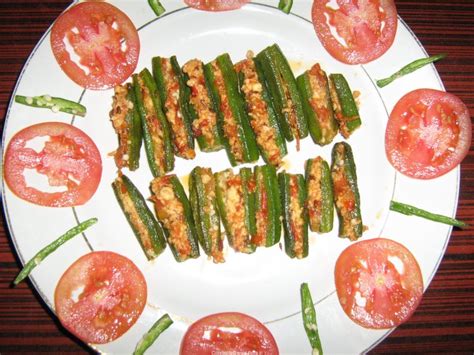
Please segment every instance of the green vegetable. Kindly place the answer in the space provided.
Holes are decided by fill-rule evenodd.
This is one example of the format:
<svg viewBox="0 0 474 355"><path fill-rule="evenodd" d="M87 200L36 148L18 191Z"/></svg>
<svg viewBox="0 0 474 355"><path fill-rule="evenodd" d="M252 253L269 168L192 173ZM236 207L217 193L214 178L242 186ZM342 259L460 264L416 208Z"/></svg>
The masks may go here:
<svg viewBox="0 0 474 355"><path fill-rule="evenodd" d="M113 190L123 212L143 250L148 260L152 260L162 253L166 247L166 243L163 231L161 227L156 220L147 205L145 200L140 192L126 175L120 174L112 184Z"/></svg>
<svg viewBox="0 0 474 355"><path fill-rule="evenodd" d="M451 225L456 227L465 228L469 227L469 225L462 221L442 215L432 213L422 209L406 204L394 201L390 201L390 210L410 216L411 215L420 217L437 222L446 224Z"/></svg>
<svg viewBox="0 0 474 355"><path fill-rule="evenodd" d="M55 112L59 112L59 111L67 113L84 117L86 114L86 107L76 102L56 97L52 97L48 95L44 95L31 97L16 95L15 98L15 102L29 106L33 107L42 108L48 108Z"/></svg>
<svg viewBox="0 0 474 355"><path fill-rule="evenodd" d="M279 9L283 11L283 12L287 14L290 13L293 4L293 0L280 0L278 6Z"/></svg>
<svg viewBox="0 0 474 355"><path fill-rule="evenodd" d="M148 0L148 2L150 6L156 15L158 17L162 15L166 10L163 6L159 0Z"/></svg>
<svg viewBox="0 0 474 355"><path fill-rule="evenodd" d="M395 80L403 76L413 72L423 67L424 66L442 59L446 57L446 54L439 54L426 58L422 58L414 61L406 65L396 72L390 76L386 78L377 80L375 84L381 88L389 84Z"/></svg>
<svg viewBox="0 0 474 355"><path fill-rule="evenodd" d="M17 285L27 277L37 265L38 265L48 256L56 250L62 245L74 237L83 232L99 220L96 218L90 218L69 230L57 239L42 249L30 260L25 264L23 268L17 276L13 282L14 285Z"/></svg>
<svg viewBox="0 0 474 355"><path fill-rule="evenodd" d="M322 355L323 351L317 325L317 320L315 308L312 299L310 291L307 283L302 283L300 289L302 313L304 327L314 354Z"/></svg>
<svg viewBox="0 0 474 355"><path fill-rule="evenodd" d="M132 355L141 355L145 353L145 352L166 329L173 324L173 320L169 316L167 313L160 318L154 324L138 343Z"/></svg>

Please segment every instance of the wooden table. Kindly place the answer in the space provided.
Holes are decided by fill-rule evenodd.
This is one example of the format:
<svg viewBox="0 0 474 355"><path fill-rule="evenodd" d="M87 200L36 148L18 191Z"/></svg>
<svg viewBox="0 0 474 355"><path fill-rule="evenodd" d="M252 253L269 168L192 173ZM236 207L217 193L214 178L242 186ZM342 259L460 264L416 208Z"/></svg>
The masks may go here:
<svg viewBox="0 0 474 355"><path fill-rule="evenodd" d="M474 228L464 230L454 230L444 258L417 311L409 321L397 329L375 349L372 353L427 352L457 352L474 353ZM447 91L459 96L469 108L472 117L474 110L474 2L470 0L445 1L441 0L396 0L398 12L418 37L429 54L448 53L448 57L436 65ZM0 354L23 352L27 353L90 352L87 348L65 331L28 283L24 283L14 289L9 286L19 270L19 263L13 250L7 231L0 224ZM30 0L4 1L0 1L0 117L3 121L13 88L24 63L37 42L48 27L69 2L65 0L50 0L40 1ZM458 212L457 217L474 226L474 152L473 147L461 166L462 177Z"/></svg>

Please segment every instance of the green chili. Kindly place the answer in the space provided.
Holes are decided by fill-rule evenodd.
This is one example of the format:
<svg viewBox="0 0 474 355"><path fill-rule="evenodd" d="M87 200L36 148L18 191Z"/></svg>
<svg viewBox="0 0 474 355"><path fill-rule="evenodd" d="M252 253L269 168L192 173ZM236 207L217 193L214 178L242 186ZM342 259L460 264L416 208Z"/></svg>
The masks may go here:
<svg viewBox="0 0 474 355"><path fill-rule="evenodd" d="M84 117L86 114L86 107L76 102L61 98L56 97L52 97L48 95L44 95L31 97L16 95L15 98L15 102L29 106L33 107L42 108L48 108L56 113L60 111L63 112Z"/></svg>
<svg viewBox="0 0 474 355"><path fill-rule="evenodd" d="M156 15L158 17L162 15L166 10L163 6L159 0L148 0L148 2L150 6Z"/></svg>
<svg viewBox="0 0 474 355"><path fill-rule="evenodd" d="M40 264L43 260L62 245L77 235L83 232L89 227L97 222L99 220L96 218L90 218L69 230L57 239L39 251L32 259L28 261L13 282L14 286L18 284L26 278L36 266Z"/></svg>
<svg viewBox="0 0 474 355"><path fill-rule="evenodd" d="M290 13L293 4L293 0L280 0L278 6L278 8L282 11L287 14Z"/></svg>
<svg viewBox="0 0 474 355"><path fill-rule="evenodd" d="M160 318L154 324L138 343L132 355L140 355L144 354L147 349L152 345L162 332L164 332L167 328L173 324L173 320L169 316L167 313Z"/></svg>
<svg viewBox="0 0 474 355"><path fill-rule="evenodd" d="M465 228L469 226L468 224L462 221L442 215L432 213L428 211L406 204L394 201L390 201L390 210L393 211L404 214L409 216L412 215L424 218L433 221L450 225L462 228Z"/></svg>
<svg viewBox="0 0 474 355"><path fill-rule="evenodd" d="M376 82L377 86L381 88L389 84L395 80L403 76L413 72L423 67L424 66L442 59L446 57L446 54L442 53L442 54L435 55L430 57L418 59L406 65L396 72L390 76L386 78L377 80Z"/></svg>
<svg viewBox="0 0 474 355"><path fill-rule="evenodd" d="M309 288L307 283L302 283L300 289L302 312L303 322L305 330L313 350L313 354L317 354L322 355L323 351L319 334L317 325L316 312L314 306Z"/></svg>

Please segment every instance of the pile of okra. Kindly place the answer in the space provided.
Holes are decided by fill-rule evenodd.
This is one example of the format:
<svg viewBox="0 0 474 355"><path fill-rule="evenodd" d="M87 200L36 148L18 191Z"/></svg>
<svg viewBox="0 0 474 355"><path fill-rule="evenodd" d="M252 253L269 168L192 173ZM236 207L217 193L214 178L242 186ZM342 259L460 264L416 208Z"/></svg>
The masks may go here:
<svg viewBox="0 0 474 355"><path fill-rule="evenodd" d="M339 218L339 236L357 240L363 232L356 172L351 147L344 141L333 146L331 167L320 157L306 160L305 175L277 172L287 152L286 142L296 140L298 150L299 141L310 134L316 145L330 144L338 132L346 139L361 125L358 109L348 83L341 74L326 75L318 63L296 78L278 45L273 44L254 56L250 51L246 58L234 65L227 53L206 64L194 58L181 67L174 56L170 58L156 57L152 59L152 74L147 68L132 76L132 82L116 87L110 116L119 141L114 157L119 173L112 185L118 201L148 259L155 259L169 245L177 262L200 256L199 245L214 262L224 262L224 233L220 232L222 221L229 246L237 252L252 253L258 247L269 247L279 243L283 224L285 251L290 257L303 258L308 255L308 225L313 232L324 233L332 231L334 205ZM267 165L241 168L236 174L230 169L214 173L210 168L195 167L191 173L188 196L176 175L168 173L173 170L175 156L192 160L196 155L194 145L195 139L203 153L225 149L231 166L258 161L260 154ZM148 164L154 177L151 186L155 215L149 209L143 196L121 169L126 167L131 171L138 170L141 144L144 144Z"/></svg>

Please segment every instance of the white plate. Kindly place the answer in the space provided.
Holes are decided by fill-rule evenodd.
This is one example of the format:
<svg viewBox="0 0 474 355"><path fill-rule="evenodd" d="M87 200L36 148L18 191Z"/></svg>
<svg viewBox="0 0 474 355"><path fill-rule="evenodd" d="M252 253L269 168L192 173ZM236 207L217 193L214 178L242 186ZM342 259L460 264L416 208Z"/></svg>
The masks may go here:
<svg viewBox="0 0 474 355"><path fill-rule="evenodd" d="M87 117L74 119L72 123L90 135L100 150L103 161L103 175L98 191L86 205L74 208L47 208L34 205L19 199L3 186L3 198L9 229L18 253L23 261L27 261L40 249L79 221L98 216L99 223L58 250L32 272L32 281L45 302L52 308L55 285L66 268L81 255L93 250L111 250L127 256L143 271L148 283L148 303L137 323L124 335L112 343L95 347L101 351L113 353L131 353L137 342L159 316L167 311L175 321L174 325L160 337L150 350L166 353L178 353L181 336L191 322L207 314L225 311L240 311L251 315L266 323L274 335L282 353L310 353L310 347L301 321L299 291L300 282L308 282L315 301L323 347L327 353L358 353L367 351L390 332L363 329L348 319L342 310L335 294L333 275L334 264L339 254L350 242L337 237L337 221L333 232L323 235L310 234L310 256L303 260L290 260L278 245L249 255L236 254L227 247L226 264L216 265L205 257L176 264L169 250L152 263L147 261L123 215L110 186L116 175L116 167L108 153L115 149L117 139L108 117L113 91L84 91L63 74L52 55L48 31L34 50L23 70L14 93L32 96L46 93L82 102L88 109ZM454 217L457 203L459 168L438 179L427 181L414 180L396 174L385 158L384 134L388 113L403 94L420 87L444 89L434 66L427 66L383 89L378 89L374 84L375 79L387 76L403 64L426 55L420 43L400 19L395 43L383 57L367 65L350 66L340 63L327 54L315 35L310 19L311 1L296 1L291 15L285 15L272 5L253 3L238 11L210 13L180 7L180 1L163 1L168 13L156 20L145 1L112 1L115 5L127 13L139 30L141 50L137 71L151 65L151 57L176 55L181 64L194 57L206 62L227 51L235 62L244 58L249 48L256 53L270 44L278 43L289 59L296 76L318 61L328 73L342 72L353 89L361 92L360 109L363 125L348 141L353 148L358 174L364 224L369 228L362 239L382 236L396 240L408 247L419 261L426 287L435 272L447 245L451 229L447 226L388 212L391 198ZM11 103L7 114L2 147L19 130L34 123L49 121L71 122L71 116ZM285 168L291 172L302 173L305 159L321 155L330 161L330 145L321 149L309 137L301 142L301 152L296 152L295 143L290 143ZM177 160L175 171L187 188L187 176L194 166L208 166L217 171L230 167L225 152L199 153L194 161ZM147 197L152 178L143 153L139 171L127 174ZM335 142L343 139L338 135Z"/></svg>

